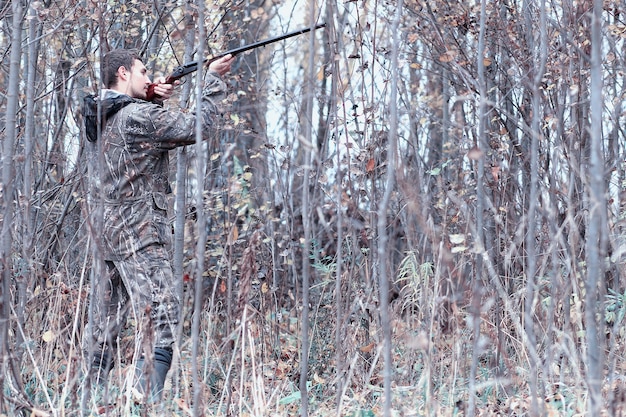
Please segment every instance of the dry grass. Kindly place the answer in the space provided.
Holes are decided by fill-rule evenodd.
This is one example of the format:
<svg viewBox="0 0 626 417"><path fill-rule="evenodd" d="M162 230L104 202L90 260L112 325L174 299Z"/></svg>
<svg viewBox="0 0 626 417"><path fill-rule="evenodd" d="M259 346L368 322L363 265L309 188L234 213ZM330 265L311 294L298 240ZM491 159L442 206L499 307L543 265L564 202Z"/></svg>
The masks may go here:
<svg viewBox="0 0 626 417"><path fill-rule="evenodd" d="M397 416L464 416L469 396L468 374L475 355L479 366L475 383L477 415L529 416L530 406L525 344L513 319L517 319L494 294L485 294L481 299L479 341L473 341L471 308L458 302L448 304L438 292L433 269L424 265L410 273L398 274L399 295L393 302L393 411ZM231 331L226 328L224 296L217 285L214 299L209 297L202 316L199 365L202 382L202 412L208 416L276 416L297 415L300 399L298 386L301 352L300 319L297 303L290 307L276 299L276 294L262 285L252 289L251 300L232 323ZM375 310L367 307L375 304L376 295L353 281L346 282L352 298L344 298L346 315L341 321L344 337L339 347L335 342L338 319L334 311L334 283L326 281L314 286L309 379L310 416L381 416L383 388L380 330ZM11 409L17 414L20 403L34 406L26 415L81 416L80 396L85 365L79 346L80 335L85 316L88 285L81 277L63 277L60 273L48 277L43 285L36 287L27 309L24 348L21 373L27 399L18 397L18 387L5 387L5 393L13 395ZM104 412L103 401L113 403L108 415L190 415L193 395L191 344L189 326L192 306L188 300L186 307L186 323L176 361L167 383L163 409L141 408L125 383L129 376L135 336L132 321L120 341L120 350L107 397L88 404L87 410L93 415ZM544 415L574 416L584 414L587 405L581 342L563 329L554 329L554 340L539 347L542 359L553 358L541 366L539 378L543 390L539 403ZM616 378L605 390L607 415L620 415L626 401L626 382ZM623 350L622 336L614 339L616 353ZM338 349L344 368L336 370ZM578 305L574 304L571 317L579 317ZM337 395L337 386L343 387L341 395ZM618 359L618 372L624 367ZM444 313L446 326L441 325Z"/></svg>

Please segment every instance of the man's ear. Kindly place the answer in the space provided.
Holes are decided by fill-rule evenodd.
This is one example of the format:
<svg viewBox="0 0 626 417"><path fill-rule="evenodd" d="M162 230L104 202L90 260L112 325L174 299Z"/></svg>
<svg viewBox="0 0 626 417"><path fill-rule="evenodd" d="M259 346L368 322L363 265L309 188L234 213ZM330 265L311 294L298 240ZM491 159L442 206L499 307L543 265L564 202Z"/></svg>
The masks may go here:
<svg viewBox="0 0 626 417"><path fill-rule="evenodd" d="M117 71L118 80L123 81L127 81L129 72L124 66L120 66Z"/></svg>

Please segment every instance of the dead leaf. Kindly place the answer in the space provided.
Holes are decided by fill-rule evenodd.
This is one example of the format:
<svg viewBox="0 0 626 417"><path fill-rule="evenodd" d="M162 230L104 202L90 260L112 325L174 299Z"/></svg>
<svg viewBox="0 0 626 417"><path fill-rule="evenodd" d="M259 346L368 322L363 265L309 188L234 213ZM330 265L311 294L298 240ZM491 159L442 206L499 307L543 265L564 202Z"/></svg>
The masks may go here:
<svg viewBox="0 0 626 417"><path fill-rule="evenodd" d="M51 342L54 338L55 337L54 333L51 330L45 331L42 336L42 340L47 343Z"/></svg>
<svg viewBox="0 0 626 417"><path fill-rule="evenodd" d="M492 167L491 168L491 172L493 177L495 181L498 181L499 179L500 167L498 166L494 166Z"/></svg>
<svg viewBox="0 0 626 417"><path fill-rule="evenodd" d="M364 353L369 353L374 349L375 345L375 343L373 342L369 344L364 346L360 346L359 350Z"/></svg>
<svg viewBox="0 0 626 417"><path fill-rule="evenodd" d="M469 150L467 154L468 158L472 159L473 160L478 160L483 157L483 153L481 149L475 146Z"/></svg>
<svg viewBox="0 0 626 417"><path fill-rule="evenodd" d="M237 241L238 237L238 228L237 226L233 226L229 234L227 242L228 245L231 245Z"/></svg>
<svg viewBox="0 0 626 417"><path fill-rule="evenodd" d="M192 411L191 410L186 403L186 402L184 399L180 398L176 398L174 401L180 409L187 413L187 414L192 415Z"/></svg>
<svg viewBox="0 0 626 417"><path fill-rule="evenodd" d="M450 243L455 245L464 243L466 239L466 236L463 234L450 234L449 237Z"/></svg>
<svg viewBox="0 0 626 417"><path fill-rule="evenodd" d="M324 384L326 382L324 378L320 377L316 372L313 376L313 381L318 384Z"/></svg>
<svg viewBox="0 0 626 417"><path fill-rule="evenodd" d="M452 51L446 51L444 54L440 55L439 60L441 62L446 63L450 62L454 60L456 56L456 52Z"/></svg>

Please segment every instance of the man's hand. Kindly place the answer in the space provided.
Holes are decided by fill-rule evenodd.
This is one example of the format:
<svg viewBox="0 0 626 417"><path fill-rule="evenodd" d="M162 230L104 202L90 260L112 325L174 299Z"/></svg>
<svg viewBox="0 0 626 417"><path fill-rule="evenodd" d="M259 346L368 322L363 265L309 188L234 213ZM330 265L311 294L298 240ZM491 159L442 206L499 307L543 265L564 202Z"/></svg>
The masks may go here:
<svg viewBox="0 0 626 417"><path fill-rule="evenodd" d="M210 63L208 69L222 76L230 71L230 70L235 57L230 54L215 60Z"/></svg>
<svg viewBox="0 0 626 417"><path fill-rule="evenodd" d="M175 86L180 84L180 81L176 81L172 84L166 84L166 80L165 77L159 77L155 79L154 86L154 93L160 100L164 100L168 99L173 95Z"/></svg>

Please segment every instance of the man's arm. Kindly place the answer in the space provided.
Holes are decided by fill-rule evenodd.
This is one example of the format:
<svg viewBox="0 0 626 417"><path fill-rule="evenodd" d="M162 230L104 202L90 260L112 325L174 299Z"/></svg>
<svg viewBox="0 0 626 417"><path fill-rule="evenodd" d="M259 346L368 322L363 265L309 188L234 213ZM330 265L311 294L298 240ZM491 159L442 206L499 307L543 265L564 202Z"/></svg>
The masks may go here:
<svg viewBox="0 0 626 417"><path fill-rule="evenodd" d="M173 84L166 83L166 77L160 77L155 80L154 87L154 94L161 101L168 99L174 94L174 87L180 84L180 81L176 80ZM221 77L230 71L232 64L234 60L234 56L230 55L225 56L211 62L208 67L208 71L215 73Z"/></svg>
<svg viewBox="0 0 626 417"><path fill-rule="evenodd" d="M201 119L203 135L207 138L220 126L219 120L222 113L221 106L227 94L227 85L221 78L217 71L209 71L204 82L202 99L196 105L194 111L171 109L161 106L156 106L150 103L138 101L124 109L125 115L119 119L123 122L121 126L129 138L129 142L139 150L145 151L149 149L173 149L179 146L187 145L195 143L195 133L196 117Z"/></svg>

